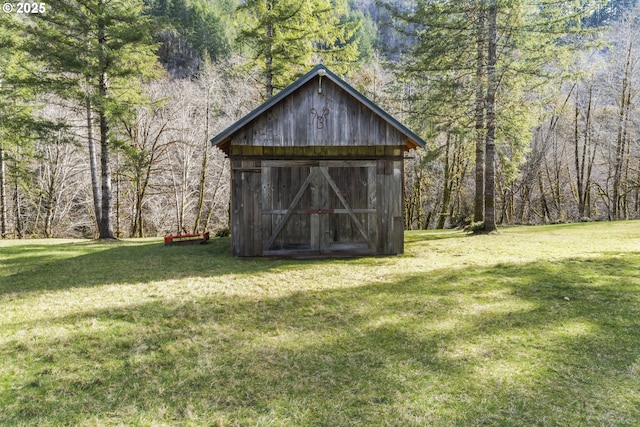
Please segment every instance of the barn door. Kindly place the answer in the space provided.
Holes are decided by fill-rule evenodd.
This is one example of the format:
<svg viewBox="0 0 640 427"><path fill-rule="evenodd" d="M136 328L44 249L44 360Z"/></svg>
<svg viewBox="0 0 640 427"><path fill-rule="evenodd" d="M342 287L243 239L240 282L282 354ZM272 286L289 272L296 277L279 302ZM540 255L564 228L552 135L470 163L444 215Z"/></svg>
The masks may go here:
<svg viewBox="0 0 640 427"><path fill-rule="evenodd" d="M375 190L376 176L375 162L363 161L340 162L336 161L311 162L299 161L264 161L262 172L262 223L265 255L363 255L376 253L377 228Z"/></svg>

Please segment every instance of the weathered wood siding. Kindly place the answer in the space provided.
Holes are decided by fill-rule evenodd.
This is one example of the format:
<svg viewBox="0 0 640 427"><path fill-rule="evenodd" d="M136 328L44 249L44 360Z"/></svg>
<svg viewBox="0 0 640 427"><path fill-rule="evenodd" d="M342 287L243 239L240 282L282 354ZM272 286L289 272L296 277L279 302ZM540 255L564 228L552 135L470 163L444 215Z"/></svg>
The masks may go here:
<svg viewBox="0 0 640 427"><path fill-rule="evenodd" d="M370 109L352 97L329 79L323 79L323 94L318 94L318 79L312 79L295 92L238 131L231 139L231 146L288 147L325 146L391 146L404 145L406 137L388 122L382 119Z"/></svg>
<svg viewBox="0 0 640 427"><path fill-rule="evenodd" d="M397 254L403 252L404 235L403 206L403 164L402 160L392 160L382 159L377 161L377 172L376 176L378 192L377 193L378 200L377 207L379 212L377 225L380 235L378 242L378 254Z"/></svg>
<svg viewBox="0 0 640 427"><path fill-rule="evenodd" d="M232 182L231 201L231 232L233 253L237 256L262 256L262 239L261 212L262 208L260 195L262 182L261 177L260 161L232 160L231 165Z"/></svg>
<svg viewBox="0 0 640 427"><path fill-rule="evenodd" d="M403 252L402 182L402 159L383 158L376 160L327 160L317 159L295 160L232 160L232 237L234 254L238 256L286 255L391 255Z"/></svg>

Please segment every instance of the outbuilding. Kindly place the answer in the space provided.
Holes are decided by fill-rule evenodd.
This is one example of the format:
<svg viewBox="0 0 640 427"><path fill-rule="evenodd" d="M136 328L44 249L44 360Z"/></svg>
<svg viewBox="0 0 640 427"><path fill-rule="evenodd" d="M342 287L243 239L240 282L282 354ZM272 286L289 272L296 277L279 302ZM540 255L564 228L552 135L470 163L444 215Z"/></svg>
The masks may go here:
<svg viewBox="0 0 640 427"><path fill-rule="evenodd" d="M213 144L226 153L231 163L231 236L233 253L237 256L321 256L389 255L403 253L403 172L405 151L425 146L423 140L322 65L319 65L211 140Z"/></svg>

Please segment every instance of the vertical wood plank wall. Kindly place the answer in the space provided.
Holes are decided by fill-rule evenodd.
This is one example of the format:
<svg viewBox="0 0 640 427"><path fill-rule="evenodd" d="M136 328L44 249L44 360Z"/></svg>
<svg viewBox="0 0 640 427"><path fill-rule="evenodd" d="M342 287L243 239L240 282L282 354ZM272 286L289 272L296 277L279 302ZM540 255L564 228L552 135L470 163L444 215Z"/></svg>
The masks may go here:
<svg viewBox="0 0 640 427"><path fill-rule="evenodd" d="M231 171L232 175L231 214L231 230L233 253L237 256L262 256L262 226L261 222L262 214L262 183L260 169L260 160L249 161L231 159L232 166Z"/></svg>
<svg viewBox="0 0 640 427"><path fill-rule="evenodd" d="M328 81L323 86L323 94L317 94L317 81L313 80L239 130L233 137L232 145L271 147L289 147L288 155L293 155L296 147L323 147L388 146L403 145L406 137L389 123L378 116L370 109L349 95L338 86Z"/></svg>
<svg viewBox="0 0 640 427"><path fill-rule="evenodd" d="M231 235L234 255L247 257L264 255L267 234L273 232L282 215L264 215L263 208L284 211L289 205L295 193L308 174L301 168L264 168L262 160L248 160L232 159ZM359 200L362 208L372 207L376 214L357 214L375 246L375 253L379 255L392 255L402 253L404 239L402 199L403 195L402 176L403 159L382 158L375 161L375 168L362 168L361 179L350 181L341 176L335 160L332 174L337 185L347 193L355 196L350 200ZM321 246L317 239L326 239L331 232L330 227L341 227L340 234L343 240L363 241L362 236L346 215L336 215L330 223L320 221L318 216L302 216L293 220L281 232L286 240L301 243L308 241L310 247ZM309 194L302 199L307 205L340 209L337 198L328 188L327 182L319 177L314 179L309 188ZM350 159L344 162L345 166L354 167L371 164L371 160L365 161ZM369 183L366 187L375 186L375 193L359 188L364 180ZM271 188L271 182L280 182L280 188ZM309 160L309 165L318 164L320 160ZM275 240L277 245L282 238Z"/></svg>

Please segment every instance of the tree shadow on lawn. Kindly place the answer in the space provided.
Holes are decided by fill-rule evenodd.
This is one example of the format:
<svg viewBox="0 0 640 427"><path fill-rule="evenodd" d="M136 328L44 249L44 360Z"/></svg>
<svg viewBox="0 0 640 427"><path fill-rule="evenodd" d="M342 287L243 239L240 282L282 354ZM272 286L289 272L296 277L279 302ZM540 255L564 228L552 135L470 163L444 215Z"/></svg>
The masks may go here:
<svg viewBox="0 0 640 427"><path fill-rule="evenodd" d="M446 229L444 230L417 230L405 231L404 240L405 244L417 242L425 242L438 240L455 239L466 237L472 237L473 234L460 229Z"/></svg>
<svg viewBox="0 0 640 427"><path fill-rule="evenodd" d="M3 247L3 265L0 271L0 295L14 293L45 290L57 290L113 284L142 283L196 277L206 278L232 274L238 275L264 272L290 265L302 266L331 260L299 260L254 258L248 259L236 258L230 255L230 242L228 238L216 238L204 245L186 245L164 246L161 242L145 241L106 242L90 241L54 244L28 244Z"/></svg>
<svg viewBox="0 0 640 427"><path fill-rule="evenodd" d="M624 254L614 258L571 259L554 263L537 263L404 275L395 282L329 290L301 292L275 299L217 295L184 301L160 301L96 311L55 319L43 325L25 320L22 333L0 347L4 381L0 424L87 424L256 425L633 425L640 418L640 350L639 281L640 255ZM42 327L64 330L57 338L39 338L34 331Z"/></svg>

